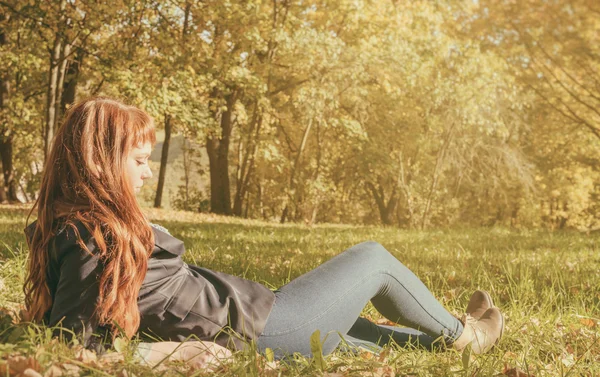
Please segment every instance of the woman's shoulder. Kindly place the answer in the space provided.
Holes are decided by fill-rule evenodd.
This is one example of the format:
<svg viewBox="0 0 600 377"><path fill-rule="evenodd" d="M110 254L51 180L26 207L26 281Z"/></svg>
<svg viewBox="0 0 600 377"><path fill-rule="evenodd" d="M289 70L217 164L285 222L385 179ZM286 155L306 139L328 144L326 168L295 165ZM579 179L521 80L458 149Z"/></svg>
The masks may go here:
<svg viewBox="0 0 600 377"><path fill-rule="evenodd" d="M64 219L57 219L52 227L54 234L53 236L55 245L65 245L77 243L81 240L87 244L91 238L91 233L85 225L80 220L71 220L67 221ZM24 230L26 237L31 241L38 226L38 221L36 220L27 226Z"/></svg>
<svg viewBox="0 0 600 377"><path fill-rule="evenodd" d="M150 222L151 223L149 223L152 228L159 230L169 235L171 235L171 234L168 230L168 229L161 225Z"/></svg>

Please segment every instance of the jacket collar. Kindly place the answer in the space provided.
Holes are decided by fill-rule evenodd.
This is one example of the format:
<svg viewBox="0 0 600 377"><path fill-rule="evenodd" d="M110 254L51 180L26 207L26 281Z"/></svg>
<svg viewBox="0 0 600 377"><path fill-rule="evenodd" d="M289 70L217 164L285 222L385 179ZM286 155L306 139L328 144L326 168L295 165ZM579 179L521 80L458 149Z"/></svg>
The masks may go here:
<svg viewBox="0 0 600 377"><path fill-rule="evenodd" d="M154 240L155 246L172 254L177 255L182 255L185 251L184 242L174 237L167 233L153 227L152 228L153 232L155 241ZM34 231L37 224L37 220L28 225L24 230L24 232L27 238L31 240Z"/></svg>
<svg viewBox="0 0 600 377"><path fill-rule="evenodd" d="M175 255L182 255L185 251L184 242L174 237L169 234L158 229L153 227L152 229L154 234L155 241L155 245L159 248L169 252Z"/></svg>

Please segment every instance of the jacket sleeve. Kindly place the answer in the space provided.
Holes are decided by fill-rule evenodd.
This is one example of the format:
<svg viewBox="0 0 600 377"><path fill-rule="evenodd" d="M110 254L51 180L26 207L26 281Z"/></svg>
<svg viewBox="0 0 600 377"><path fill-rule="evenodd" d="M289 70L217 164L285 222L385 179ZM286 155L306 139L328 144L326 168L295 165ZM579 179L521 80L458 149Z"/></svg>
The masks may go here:
<svg viewBox="0 0 600 377"><path fill-rule="evenodd" d="M86 244L92 253L84 249L72 239L66 242L61 245L57 242L57 263L59 270L59 276L49 320L49 326L58 326L54 334L62 332L64 338L71 339L73 334L62 329L72 330L86 348L94 349L99 353L103 352L103 343L109 340L107 329L99 325L95 313L97 301L99 294L99 280L103 265L97 256L93 254L94 247L93 240Z"/></svg>

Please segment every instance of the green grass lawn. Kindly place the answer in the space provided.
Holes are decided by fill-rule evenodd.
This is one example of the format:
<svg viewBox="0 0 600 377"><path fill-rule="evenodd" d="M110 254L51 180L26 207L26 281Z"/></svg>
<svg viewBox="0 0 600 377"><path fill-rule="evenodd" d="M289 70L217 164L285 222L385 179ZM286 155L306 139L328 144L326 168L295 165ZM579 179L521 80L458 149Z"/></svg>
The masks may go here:
<svg viewBox="0 0 600 377"><path fill-rule="evenodd" d="M15 365L20 362L48 377L62 375L202 375L207 374L239 376L249 375L410 376L472 376L477 375L600 376L600 256L597 236L571 232L554 233L540 230L509 230L498 228L451 230L411 231L390 228L325 225L310 227L299 225L283 225L191 213L148 210L150 219L168 228L173 235L185 241L187 262L258 281L270 287L277 287L313 268L354 244L367 240L378 241L417 274L452 313L461 314L473 289L487 289L505 314L507 323L504 339L492 352L479 356L451 351L430 353L426 351L389 348L378 356L366 352L355 355L336 353L325 358L325 364L299 358L293 363L273 363L250 352L236 354L232 360L211 372L190 370L184 365L165 365L152 369L135 363L126 355L117 361L90 360L74 347L69 347L51 340L46 329L37 326L9 325L6 315L0 324L4 329L0 351L4 364ZM0 212L0 306L8 311L18 310L22 302L22 285L27 252L22 231L25 225L26 211L24 207L2 206ZM375 320L382 319L372 307L367 306L363 314Z"/></svg>

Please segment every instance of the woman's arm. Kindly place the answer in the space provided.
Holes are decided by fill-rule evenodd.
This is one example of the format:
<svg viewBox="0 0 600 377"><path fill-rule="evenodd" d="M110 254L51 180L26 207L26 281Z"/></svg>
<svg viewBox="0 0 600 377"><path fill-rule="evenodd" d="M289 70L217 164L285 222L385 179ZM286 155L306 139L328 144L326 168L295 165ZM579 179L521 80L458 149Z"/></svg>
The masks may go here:
<svg viewBox="0 0 600 377"><path fill-rule="evenodd" d="M94 313L96 309L97 299L99 295L99 279L103 267L98 257L81 248L77 243L70 243L60 250L58 257L60 272L49 320L49 326L58 326L71 330L78 335L86 348L94 349L98 352L102 350L102 343L107 335L105 328L99 326L97 319ZM89 248L93 251L93 245L88 244ZM102 336L92 335L100 332ZM69 333L63 333L64 336L69 337Z"/></svg>
<svg viewBox="0 0 600 377"><path fill-rule="evenodd" d="M136 358L141 362L154 366L166 360L184 362L191 365L197 369L219 366L223 361L231 356L231 352L227 349L215 343L199 341L191 341L187 342L168 342L140 343L135 353Z"/></svg>

